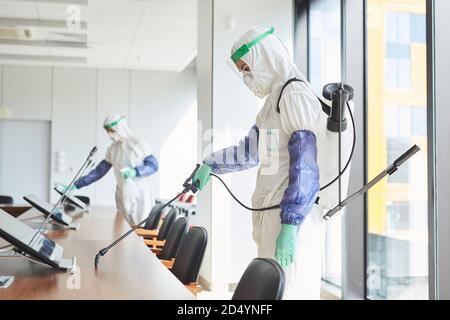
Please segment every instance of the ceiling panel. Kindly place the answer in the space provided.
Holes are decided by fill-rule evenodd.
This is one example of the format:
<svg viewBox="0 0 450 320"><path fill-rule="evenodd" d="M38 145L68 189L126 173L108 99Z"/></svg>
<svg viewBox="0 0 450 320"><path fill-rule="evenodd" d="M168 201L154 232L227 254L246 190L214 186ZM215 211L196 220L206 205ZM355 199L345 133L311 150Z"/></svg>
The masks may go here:
<svg viewBox="0 0 450 320"><path fill-rule="evenodd" d="M138 34L144 35L149 34L153 32L164 31L169 29L177 32L185 30L192 34L196 34L197 26L196 20L186 19L188 18L164 17L160 17L157 16L153 17L145 17L145 19L142 19L141 23L139 27Z"/></svg>
<svg viewBox="0 0 450 320"><path fill-rule="evenodd" d="M51 20L63 21L67 21L68 17L70 16L69 5L65 4L43 3L39 3L35 5L40 19ZM76 6L79 8L81 21L87 21L88 9L84 6Z"/></svg>
<svg viewBox="0 0 450 320"><path fill-rule="evenodd" d="M50 53L50 49L46 47L30 47L22 46L8 45L4 45L0 44L0 53L9 54L20 54L25 55L23 54L36 55L47 55Z"/></svg>
<svg viewBox="0 0 450 320"><path fill-rule="evenodd" d="M144 12L144 16L149 17L159 16L180 17L193 18L195 19L197 11L196 5L165 2L149 2L149 4L145 7Z"/></svg>
<svg viewBox="0 0 450 320"><path fill-rule="evenodd" d="M116 12L112 13L108 13L97 11L89 11L88 16L88 23L91 23L99 25L103 25L107 27L112 27L131 28L135 29L138 27L140 19L140 15L136 15L124 13Z"/></svg>
<svg viewBox="0 0 450 320"><path fill-rule="evenodd" d="M160 28L156 29L152 28L141 28L137 31L135 41L139 42L143 41L147 38L158 38L167 41L173 45L177 45L177 43L189 43L196 44L197 34L194 30L167 28Z"/></svg>
<svg viewBox="0 0 450 320"><path fill-rule="evenodd" d="M135 1L127 0L98 0L94 1L89 1L89 12L100 12L106 14L115 13L128 14L137 16L140 15L148 4L148 1L144 1L134 0Z"/></svg>
<svg viewBox="0 0 450 320"><path fill-rule="evenodd" d="M7 1L0 1L0 16L7 18L24 18L35 19L37 18L36 9L34 4L29 2Z"/></svg>
<svg viewBox="0 0 450 320"><path fill-rule="evenodd" d="M87 34L87 49L77 49L62 47L33 47L17 45L0 45L0 54L37 55L56 55L64 57L86 57L86 67L97 67L142 69L179 71L195 57L197 42L197 0L89 0L87 6L79 6L81 10L81 20L86 22L86 29L77 32ZM0 18L35 19L65 21L68 17L67 4L44 2L0 0ZM39 34L45 34L55 29L37 24ZM69 29L57 29L62 32L69 32ZM42 60L35 63L43 64ZM24 59L19 59L22 65Z"/></svg>
<svg viewBox="0 0 450 320"><path fill-rule="evenodd" d="M132 44L134 35L137 30L134 28L123 28L116 26L112 28L104 25L89 24L89 29L88 40L90 45L93 46L104 44L111 44L118 45L120 44L128 47Z"/></svg>

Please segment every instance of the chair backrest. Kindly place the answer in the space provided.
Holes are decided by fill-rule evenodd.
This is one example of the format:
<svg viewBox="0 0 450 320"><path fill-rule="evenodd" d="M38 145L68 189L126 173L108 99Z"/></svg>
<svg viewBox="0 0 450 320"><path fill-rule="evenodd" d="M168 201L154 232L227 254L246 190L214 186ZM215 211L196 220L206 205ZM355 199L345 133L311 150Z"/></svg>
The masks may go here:
<svg viewBox="0 0 450 320"><path fill-rule="evenodd" d="M183 240L176 256L176 259L171 270L176 277L184 284L196 282L198 277L199 272L206 248L207 242L207 231L202 227L195 226L191 228Z"/></svg>
<svg viewBox="0 0 450 320"><path fill-rule="evenodd" d="M13 205L14 201L12 197L8 196L6 196L0 195L0 204L5 205Z"/></svg>
<svg viewBox="0 0 450 320"><path fill-rule="evenodd" d="M166 240L171 227L172 226L175 219L178 214L178 210L175 208L171 208L167 214L166 215L160 228L158 233L157 240Z"/></svg>
<svg viewBox="0 0 450 320"><path fill-rule="evenodd" d="M246 269L239 282L233 295L232 300L281 300L283 296L285 284L285 275L283 270L279 264L275 261L270 259L255 258Z"/></svg>
<svg viewBox="0 0 450 320"><path fill-rule="evenodd" d="M74 196L77 198L88 206L90 205L90 198L86 196L82 196L76 195L78 196Z"/></svg>
<svg viewBox="0 0 450 320"><path fill-rule="evenodd" d="M153 230L157 229L162 213L161 207L162 209L163 205L164 204L157 204L155 205L154 205L149 215L150 219L145 223L144 228L145 229L149 230Z"/></svg>
<svg viewBox="0 0 450 320"><path fill-rule="evenodd" d="M188 222L185 217L179 216L173 224L169 231L166 241L161 251L157 255L159 259L168 260L175 258L182 242L187 232L188 228Z"/></svg>

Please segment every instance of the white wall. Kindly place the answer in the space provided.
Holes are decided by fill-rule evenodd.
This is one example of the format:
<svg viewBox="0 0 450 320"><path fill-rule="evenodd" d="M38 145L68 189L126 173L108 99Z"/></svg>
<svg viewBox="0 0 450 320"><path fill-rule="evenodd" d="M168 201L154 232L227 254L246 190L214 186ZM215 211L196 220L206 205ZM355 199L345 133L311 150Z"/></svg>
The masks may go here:
<svg viewBox="0 0 450 320"><path fill-rule="evenodd" d="M203 121L202 126L203 131L212 128L221 135L214 138L213 143L214 151L235 143L246 134L255 122L256 115L262 103L238 80L226 63L235 40L252 26L259 25L269 28L274 25L277 34L292 51L293 33L293 4L291 0L248 0L244 1L232 0L199 0L198 67L198 87L199 121ZM213 285L225 287L230 283L237 283L245 268L256 255L256 248L252 239L251 214L235 204L231 198L219 183L213 182L212 186L199 196L199 217L210 233L210 244L201 275ZM245 172L228 175L226 180L231 188L245 203L250 204L256 177L256 169ZM234 18L235 30L228 30L228 24L230 18ZM203 141L199 153L210 143Z"/></svg>
<svg viewBox="0 0 450 320"><path fill-rule="evenodd" d="M0 194L8 195L13 197L16 204L26 203L22 196L29 194L34 194L42 199L49 200L50 160L51 124L49 121L7 120L0 120Z"/></svg>
<svg viewBox="0 0 450 320"><path fill-rule="evenodd" d="M103 159L107 148L111 143L102 127L104 118L113 111L127 115L134 132L144 138L150 145L161 163L161 171L152 178L156 197L168 198L179 189L187 173L196 163L196 78L194 69L186 69L183 73L167 72L152 72L61 68L20 66L1 66L1 96L2 106L11 110L11 120L51 120L51 173L49 191L54 182L68 183L85 159L91 148L96 144L99 149L96 156L97 163ZM112 171L101 181L79 192L91 196L95 204L114 205L115 180ZM56 152L63 152L65 156L65 172L56 172ZM170 164L163 163L161 157L171 157ZM182 150L182 154L175 156L171 150ZM55 191L51 191L52 201L56 199ZM165 185L161 190L160 185Z"/></svg>

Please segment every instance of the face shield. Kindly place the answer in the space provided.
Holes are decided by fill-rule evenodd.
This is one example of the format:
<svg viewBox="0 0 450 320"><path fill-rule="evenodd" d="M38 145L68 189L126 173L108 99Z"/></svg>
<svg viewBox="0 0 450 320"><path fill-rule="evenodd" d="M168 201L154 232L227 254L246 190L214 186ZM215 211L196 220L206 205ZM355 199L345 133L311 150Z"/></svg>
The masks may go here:
<svg viewBox="0 0 450 320"><path fill-rule="evenodd" d="M116 130L118 125L124 118L123 116L116 121L114 121L110 123L104 125L104 129L105 129L108 135L113 142L116 142L120 140L120 137Z"/></svg>
<svg viewBox="0 0 450 320"><path fill-rule="evenodd" d="M248 86L249 81L251 77L251 71L246 71L242 70L242 65L248 65L244 61L240 60L246 55L247 55L251 48L270 35L274 33L275 29L272 27L270 30L262 34L255 39L250 42L243 45L234 52L229 59L226 60L227 64L236 76Z"/></svg>
<svg viewBox="0 0 450 320"><path fill-rule="evenodd" d="M104 125L104 129L109 132L113 132L115 131L115 127L117 127L117 126L121 121L125 119L125 117L121 117L116 121L114 121L108 124L106 124Z"/></svg>

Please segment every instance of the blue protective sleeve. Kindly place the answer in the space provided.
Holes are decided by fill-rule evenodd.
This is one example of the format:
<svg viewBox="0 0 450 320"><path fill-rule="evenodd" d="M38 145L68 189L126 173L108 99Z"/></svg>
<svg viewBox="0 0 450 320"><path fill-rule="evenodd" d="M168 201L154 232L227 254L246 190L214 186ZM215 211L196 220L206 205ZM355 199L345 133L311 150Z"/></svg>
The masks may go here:
<svg viewBox="0 0 450 320"><path fill-rule="evenodd" d="M320 190L319 169L317 163L317 144L315 135L309 131L298 131L293 133L289 142L288 147L290 158L289 183L281 203L281 220L282 224L297 225L301 225L314 206L317 197Z"/></svg>
<svg viewBox="0 0 450 320"><path fill-rule="evenodd" d="M258 153L258 146L259 130L255 124L251 129L248 135L244 139L240 140L237 146L233 146L214 153L208 157L204 159L204 163L208 165L212 168L212 172L216 174L225 174L250 169L257 166L259 164Z"/></svg>
<svg viewBox="0 0 450 320"><path fill-rule="evenodd" d="M138 177L144 177L149 176L157 172L159 167L159 165L157 159L153 155L149 155L151 156L146 157L143 162L143 165L137 166L135 167L137 174Z"/></svg>
<svg viewBox="0 0 450 320"><path fill-rule="evenodd" d="M95 182L100 179L109 171L112 166L112 165L105 160L102 160L90 173L83 177L82 177L75 182L75 186L79 189L89 185Z"/></svg>

